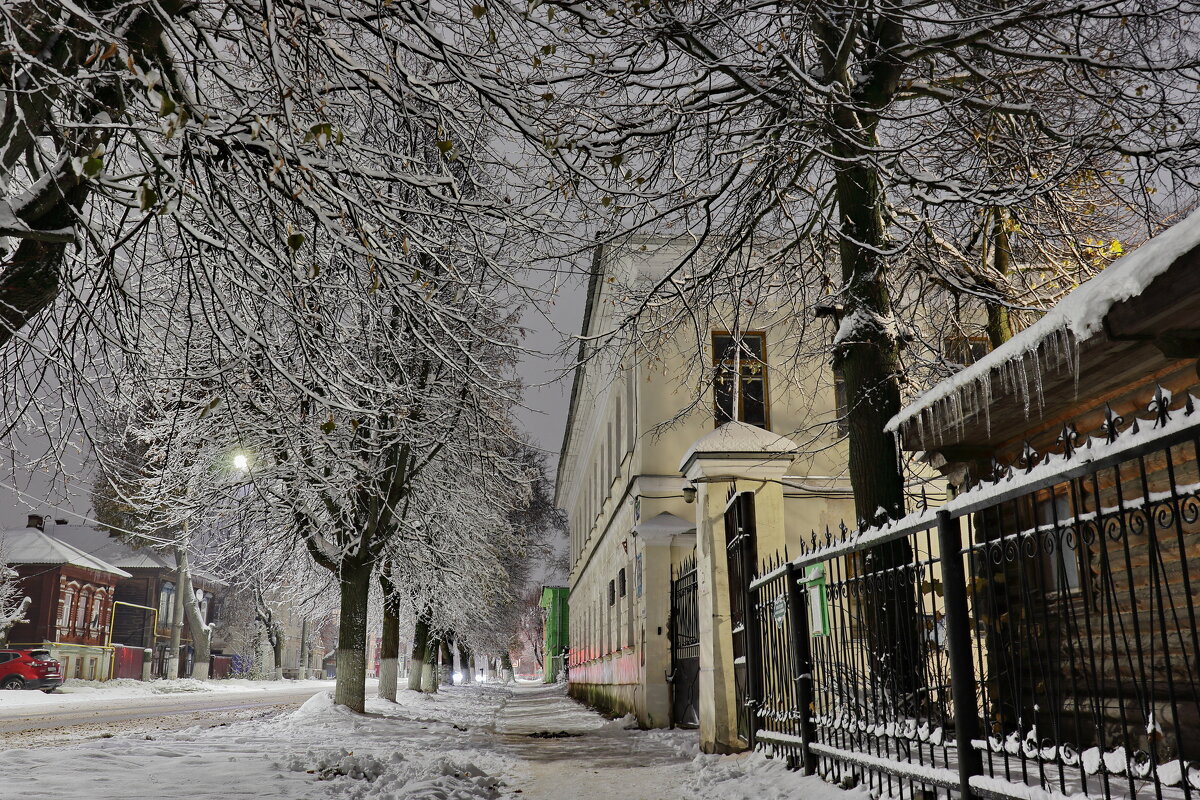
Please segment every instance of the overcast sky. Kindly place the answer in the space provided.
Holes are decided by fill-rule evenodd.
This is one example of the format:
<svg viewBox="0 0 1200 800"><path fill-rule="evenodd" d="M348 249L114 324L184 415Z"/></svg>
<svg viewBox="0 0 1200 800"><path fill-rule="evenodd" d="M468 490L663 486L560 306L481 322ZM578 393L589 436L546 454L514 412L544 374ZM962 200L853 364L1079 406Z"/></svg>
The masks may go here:
<svg viewBox="0 0 1200 800"><path fill-rule="evenodd" d="M565 344L571 353L575 350L564 337L577 334L581 323L584 303L583 279L575 276L561 287L553 303L540 303L526 312L521 324L529 330L526 340L528 351L519 368L520 377L526 385L525 407L516 414L536 445L551 453L550 467L554 468L563 434L571 386L570 359L560 354ZM26 435L22 438L10 437L0 452L0 528L24 527L30 513L40 513L86 525L92 515L89 495L91 480L87 472L85 455L68 452L63 459L73 474L60 478L56 487L48 474L11 469L13 450L21 450L28 454L41 453L47 443Z"/></svg>

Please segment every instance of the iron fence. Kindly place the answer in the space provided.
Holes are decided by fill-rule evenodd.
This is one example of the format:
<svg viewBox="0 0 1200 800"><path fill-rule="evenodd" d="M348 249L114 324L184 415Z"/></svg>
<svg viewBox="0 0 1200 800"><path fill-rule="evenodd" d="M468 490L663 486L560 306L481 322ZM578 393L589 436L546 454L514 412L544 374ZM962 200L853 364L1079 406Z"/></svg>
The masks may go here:
<svg viewBox="0 0 1200 800"><path fill-rule="evenodd" d="M765 565L749 586L762 658L750 666L758 676L758 693L746 702L757 714L750 740L786 758L791 765L844 784L864 784L879 796L1029 797L1030 787L1069 796L1186 798L1200 789L1200 645L1196 607L1200 585L1200 422L1190 397L1175 405L1161 389L1148 407L1152 418L1127 423L1109 411L1099 437L1084 444L1068 425L1049 455L1027 447L1016 467L993 466L984 479L938 509L922 509L885 526L813 535L798 558Z"/></svg>

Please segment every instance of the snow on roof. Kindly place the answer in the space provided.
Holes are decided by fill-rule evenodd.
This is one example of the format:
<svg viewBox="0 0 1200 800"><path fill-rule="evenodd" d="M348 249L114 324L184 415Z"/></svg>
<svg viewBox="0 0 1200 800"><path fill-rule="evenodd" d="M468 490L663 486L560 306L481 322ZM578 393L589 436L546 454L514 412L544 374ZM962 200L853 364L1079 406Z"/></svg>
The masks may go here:
<svg viewBox="0 0 1200 800"><path fill-rule="evenodd" d="M1181 257L1200 245L1200 211L1196 211L1115 262L1072 292L1035 323L983 358L936 385L913 400L888 422L884 429L893 432L927 409L958 394L963 388L984 382L992 371L1035 350L1044 342L1065 332L1080 342L1100 330L1104 319L1114 305L1137 296Z"/></svg>
<svg viewBox="0 0 1200 800"><path fill-rule="evenodd" d="M695 521L682 518L669 512L664 511L653 517L639 522L632 528L636 534L646 536L657 534L672 535L695 532L696 528Z"/></svg>
<svg viewBox="0 0 1200 800"><path fill-rule="evenodd" d="M684 471L685 466L698 453L737 453L788 454L798 451L798 446L788 438L740 421L729 421L697 440L684 455L680 463L680 471Z"/></svg>
<svg viewBox="0 0 1200 800"><path fill-rule="evenodd" d="M107 573L124 578L132 577L129 573L120 568L93 556L65 542L34 528L25 528L0 531L0 547L7 562L11 564L53 564L71 565Z"/></svg>
<svg viewBox="0 0 1200 800"><path fill-rule="evenodd" d="M90 555L123 569L174 569L174 565L162 554L147 548L137 549L97 528L80 525L63 525L55 523L49 531L50 535Z"/></svg>

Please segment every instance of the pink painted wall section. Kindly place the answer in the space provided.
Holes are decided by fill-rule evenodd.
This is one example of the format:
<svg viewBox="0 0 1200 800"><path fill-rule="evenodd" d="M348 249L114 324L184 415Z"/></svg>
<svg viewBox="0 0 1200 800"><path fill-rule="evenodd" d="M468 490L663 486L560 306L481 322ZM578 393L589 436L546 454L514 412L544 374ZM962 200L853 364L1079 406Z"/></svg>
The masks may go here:
<svg viewBox="0 0 1200 800"><path fill-rule="evenodd" d="M570 683L599 684L640 684L642 680L640 660L634 650L627 651L602 659L570 667Z"/></svg>

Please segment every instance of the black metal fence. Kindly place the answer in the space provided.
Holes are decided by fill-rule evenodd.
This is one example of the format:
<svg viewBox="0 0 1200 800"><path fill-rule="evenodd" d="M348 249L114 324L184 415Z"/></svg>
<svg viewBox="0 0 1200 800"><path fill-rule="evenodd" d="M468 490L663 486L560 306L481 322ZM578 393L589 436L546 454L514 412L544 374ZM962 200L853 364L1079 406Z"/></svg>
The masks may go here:
<svg viewBox="0 0 1200 800"><path fill-rule="evenodd" d="M748 666L758 677L758 692L746 702L756 713L748 740L787 758L790 764L846 784L864 784L877 794L1028 797L1029 786L1064 795L1189 798L1200 789L1200 641L1196 608L1200 593L1200 419L1190 397L1174 404L1161 390L1150 404L1151 419L1127 423L1109 412L1100 437L1084 444L1069 426L1050 455L1027 448L1017 468L1000 468L939 509L922 509L886 526L813 536L798 559L767 565L750 585L762 656Z"/></svg>
<svg viewBox="0 0 1200 800"><path fill-rule="evenodd" d="M667 629L671 647L671 673L669 677L672 704L671 727L696 727L699 722L699 635L698 578L695 553L676 566L672 566L670 623Z"/></svg>

